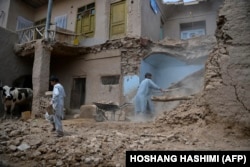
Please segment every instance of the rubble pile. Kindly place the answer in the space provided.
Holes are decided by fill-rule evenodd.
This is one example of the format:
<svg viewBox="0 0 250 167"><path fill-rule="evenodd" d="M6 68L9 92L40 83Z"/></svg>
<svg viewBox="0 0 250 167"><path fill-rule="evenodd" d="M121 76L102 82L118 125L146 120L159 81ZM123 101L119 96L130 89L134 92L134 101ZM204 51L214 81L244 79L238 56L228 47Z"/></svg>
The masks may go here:
<svg viewBox="0 0 250 167"><path fill-rule="evenodd" d="M73 119L63 120L65 136L58 138L50 131L52 127L49 122L44 119L31 119L26 122L18 120L6 120L1 122L0 131L0 165L5 166L17 167L22 166L35 167L44 166L48 167L53 166L60 166L64 167L71 166L125 166L125 155L128 150L215 150L231 149L229 150L241 149L246 150L250 148L249 141L249 137L242 135L241 131L238 131L227 125L216 124L209 113L204 113L205 108L201 106L197 108L192 108L191 102L181 104L176 110L162 115L152 122L133 122L115 121L97 122L93 119Z"/></svg>
<svg viewBox="0 0 250 167"><path fill-rule="evenodd" d="M50 128L48 123L38 119L36 120L30 120L29 122L15 121L7 121L1 124L1 130L0 139L1 143L0 154L4 156L8 155L8 164L14 165L16 163L33 161L39 163L33 166L95 166L111 160L114 155L122 148L126 148L127 143L130 141L130 136L123 134L111 129L106 131L100 129L92 132L91 127L86 127L79 125L65 125L66 131L66 135L62 138L55 138L52 133L49 132ZM111 161L111 166L118 165Z"/></svg>

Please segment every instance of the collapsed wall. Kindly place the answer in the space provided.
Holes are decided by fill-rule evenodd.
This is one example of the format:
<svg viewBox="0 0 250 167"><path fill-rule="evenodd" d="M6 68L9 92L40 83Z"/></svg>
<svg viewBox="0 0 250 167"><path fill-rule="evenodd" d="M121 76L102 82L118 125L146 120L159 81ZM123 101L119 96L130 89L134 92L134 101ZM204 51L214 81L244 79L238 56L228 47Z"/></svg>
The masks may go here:
<svg viewBox="0 0 250 167"><path fill-rule="evenodd" d="M250 24L249 20L250 8L250 4L248 0L233 1L231 0L225 0L222 8L220 9L217 24L216 36L218 41L217 47L215 47L213 53L209 57L206 66L204 97L209 110L218 115L220 120L242 126L250 127L250 105L249 101L250 97L250 35Z"/></svg>
<svg viewBox="0 0 250 167"><path fill-rule="evenodd" d="M204 88L202 92L196 95L193 99L183 103L173 110L165 112L156 119L157 125L164 126L186 125L197 124L199 127L211 123L218 123L222 125L225 124L229 127L239 127L243 129L246 134L250 128L250 105L249 101L250 97L250 49L249 45L250 33L250 24L248 20L250 8L250 3L246 0L235 1L225 0L223 5L219 12L217 23L217 28L216 33L217 43L207 60L205 68Z"/></svg>

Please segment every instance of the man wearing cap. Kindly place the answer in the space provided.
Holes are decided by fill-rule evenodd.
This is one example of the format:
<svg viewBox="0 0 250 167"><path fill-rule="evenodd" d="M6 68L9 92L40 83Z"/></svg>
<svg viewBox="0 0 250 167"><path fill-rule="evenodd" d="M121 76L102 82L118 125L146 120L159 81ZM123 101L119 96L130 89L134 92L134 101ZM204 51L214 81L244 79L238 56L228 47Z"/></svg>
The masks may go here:
<svg viewBox="0 0 250 167"><path fill-rule="evenodd" d="M153 89L163 91L162 89L151 80L152 76L152 74L151 73L147 73L145 74L145 78L140 84L137 93L135 97L135 113L136 115L142 113L143 115L147 114L152 115L154 115L154 110L153 103L151 100L151 90Z"/></svg>
<svg viewBox="0 0 250 167"><path fill-rule="evenodd" d="M63 86L59 83L59 79L57 77L53 76L50 79L50 83L53 87L53 92L52 97L51 104L53 108L54 112L52 126L53 124L53 128L52 131L56 131L57 135L57 137L62 137L63 135L62 121L61 121L64 115L63 111L64 107L64 103L65 93Z"/></svg>

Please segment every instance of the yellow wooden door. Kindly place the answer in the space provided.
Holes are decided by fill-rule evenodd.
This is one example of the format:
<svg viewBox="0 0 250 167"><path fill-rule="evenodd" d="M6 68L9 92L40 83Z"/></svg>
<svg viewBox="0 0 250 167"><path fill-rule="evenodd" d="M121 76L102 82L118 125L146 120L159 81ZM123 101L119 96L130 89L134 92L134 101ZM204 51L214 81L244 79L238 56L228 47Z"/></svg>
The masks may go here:
<svg viewBox="0 0 250 167"><path fill-rule="evenodd" d="M95 15L91 14L90 17L90 32L92 33L92 37L94 35L95 27Z"/></svg>
<svg viewBox="0 0 250 167"><path fill-rule="evenodd" d="M95 22L95 16L92 14L86 14L88 15L84 15L82 18L82 31L86 37L92 37L94 34L94 30L95 24L94 26Z"/></svg>
<svg viewBox="0 0 250 167"><path fill-rule="evenodd" d="M78 34L79 34L83 31L81 29L82 23L82 18L80 14L77 16L76 27L76 31L74 31Z"/></svg>
<svg viewBox="0 0 250 167"><path fill-rule="evenodd" d="M126 8L125 1L122 1L117 3L111 4L110 27L110 38L118 38L124 36L126 31Z"/></svg>
<svg viewBox="0 0 250 167"><path fill-rule="evenodd" d="M84 17L83 15L82 22L82 29L84 33L85 33L89 32L90 28L90 22L89 15L85 15Z"/></svg>

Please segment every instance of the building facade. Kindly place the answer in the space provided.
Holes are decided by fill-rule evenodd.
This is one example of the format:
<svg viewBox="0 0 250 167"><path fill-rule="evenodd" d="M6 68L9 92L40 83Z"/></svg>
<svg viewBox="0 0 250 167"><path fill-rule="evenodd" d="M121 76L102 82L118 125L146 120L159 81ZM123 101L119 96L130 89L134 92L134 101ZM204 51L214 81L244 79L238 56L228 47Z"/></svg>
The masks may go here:
<svg viewBox="0 0 250 167"><path fill-rule="evenodd" d="M204 68L205 58L208 55L193 56L204 59L198 63L189 64L177 58L190 58L191 56L183 52L179 55L167 47L163 49L161 45L157 45L158 49L153 49L156 45L151 43L171 38L184 40L202 35L213 35L216 27L216 12L223 1L202 1L194 5L173 4L169 5L163 3L159 0L75 0L71 1L65 0L56 0L52 1L51 20L50 32L53 34L48 41L38 40L43 38L44 26L48 17L48 0L39 1L13 0L5 1L1 0L0 5L5 14L0 19L2 27L17 32L18 36L18 46L23 48L16 51L16 55L23 57L33 57L33 66L30 70L30 74L32 78L35 100L34 106L39 105L39 97L43 95L49 88L48 79L50 75L57 75L64 86L67 94L66 103L66 107L72 109L79 109L81 105L99 101L112 101L121 104L125 102L131 102L138 86L143 77L144 73L150 71L155 76L155 82L165 89L173 84L178 82L187 76ZM30 31L24 35L23 30L34 26L42 31ZM52 26L56 27L54 32ZM172 73L181 74L177 76ZM30 40L24 41L29 38Z"/></svg>

